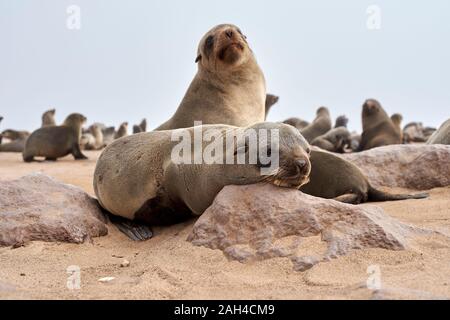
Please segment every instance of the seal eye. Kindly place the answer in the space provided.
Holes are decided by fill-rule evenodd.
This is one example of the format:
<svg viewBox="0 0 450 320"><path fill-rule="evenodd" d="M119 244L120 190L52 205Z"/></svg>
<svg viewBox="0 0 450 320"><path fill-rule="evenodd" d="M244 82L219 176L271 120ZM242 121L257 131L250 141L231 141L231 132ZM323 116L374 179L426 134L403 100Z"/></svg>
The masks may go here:
<svg viewBox="0 0 450 320"><path fill-rule="evenodd" d="M205 41L205 52L210 52L212 50L214 43L214 38L211 34L210 37L209 35Z"/></svg>

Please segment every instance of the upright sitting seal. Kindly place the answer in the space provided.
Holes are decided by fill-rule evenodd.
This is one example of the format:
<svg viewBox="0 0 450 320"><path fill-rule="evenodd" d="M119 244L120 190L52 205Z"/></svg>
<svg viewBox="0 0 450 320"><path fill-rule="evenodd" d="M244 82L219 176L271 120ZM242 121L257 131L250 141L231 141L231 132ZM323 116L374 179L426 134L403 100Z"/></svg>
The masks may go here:
<svg viewBox="0 0 450 320"><path fill-rule="evenodd" d="M94 189L101 206L116 216L151 224L165 224L179 222L182 218L192 215L201 215L210 205L219 191L226 185L237 185L252 184L263 181L269 182L279 186L297 188L307 182L311 168L309 160L309 145L294 127L286 125L267 122L245 128L223 125L208 125L176 130L156 131L129 136L114 142L105 149L97 162L94 177ZM279 133L278 141L263 138L258 132L258 144L263 143L269 148L268 155L279 150L279 168L269 168L269 175L261 175L261 168L268 165L261 160L259 152L255 164L236 164L236 154L244 151L247 160L251 149L247 141L244 146L239 147L232 141L232 148L225 148L220 158L221 163L206 163L202 161L198 164L174 162L172 153L178 142L172 140L172 133L190 139L188 145L195 151L195 137L191 138L197 129L201 135L211 129L219 131L220 135L213 139L221 139L231 134L253 131L278 129ZM123 223L121 230L134 239L143 239L138 231L130 226L127 231ZM205 138L202 143L203 156L209 145L204 142ZM231 158L234 164L227 162ZM224 145L228 146L228 139ZM191 150L186 153L191 155Z"/></svg>
<svg viewBox="0 0 450 320"><path fill-rule="evenodd" d="M4 131L0 134L0 138L4 138L10 140L10 142L0 144L0 152L12 152L21 153L23 150L25 146L27 139L30 135L28 131L20 131L8 129Z"/></svg>
<svg viewBox="0 0 450 320"><path fill-rule="evenodd" d="M55 126L56 125L55 118L54 118L56 110L54 109L50 109L43 113L42 118L42 123L41 127L51 126Z"/></svg>
<svg viewBox="0 0 450 320"><path fill-rule="evenodd" d="M45 157L46 160L55 161L59 158L67 155L72 154L76 160L87 159L80 151L79 142L81 135L82 124L86 122L86 117L77 113L69 115L61 126L50 126L41 128L33 132L27 140L25 148L23 152L23 158L25 162L30 162L34 160L34 157Z"/></svg>
<svg viewBox="0 0 450 320"><path fill-rule="evenodd" d="M362 203L368 201L386 201L412 199L421 199L429 196L425 193L411 195L407 194L391 194L377 189L370 185L367 179L358 167L350 162L328 152L312 149L310 159L312 166L310 178L310 182L301 187L299 191L318 197L330 199L334 199L341 202L356 204Z"/></svg>
<svg viewBox="0 0 450 320"><path fill-rule="evenodd" d="M427 142L427 144L441 144L450 145L450 119L449 119L441 125L441 127L431 136Z"/></svg>
<svg viewBox="0 0 450 320"><path fill-rule="evenodd" d="M328 108L324 107L320 107L316 113L316 117L313 122L304 128L300 130L301 133L305 138L308 142L312 142L316 138L328 132L332 128L332 124L330 114Z"/></svg>
<svg viewBox="0 0 450 320"><path fill-rule="evenodd" d="M116 133L115 132L114 139L118 139L124 137L128 135L128 122L123 122L120 126Z"/></svg>
<svg viewBox="0 0 450 320"><path fill-rule="evenodd" d="M189 87L185 96L172 118L160 126L155 130L163 130L192 127L195 121L200 121L204 124L215 124L219 123L240 126L245 126L264 121L265 117L266 87L263 73L258 65L255 57L247 42L246 38L238 27L228 24L223 24L215 27L203 36L199 44L197 57L198 71Z"/></svg>
<svg viewBox="0 0 450 320"><path fill-rule="evenodd" d="M309 122L299 118L293 117L294 118L289 118L283 121L284 124L287 124L292 126L298 129L299 130L301 130L308 126L310 124Z"/></svg>
<svg viewBox="0 0 450 320"><path fill-rule="evenodd" d="M336 118L334 129L335 128L343 127L347 128L349 120L345 115L342 115Z"/></svg>
<svg viewBox="0 0 450 320"><path fill-rule="evenodd" d="M274 105L279 102L279 97L275 95L271 94L267 94L266 96L265 107L265 119L267 119L268 114L273 105Z"/></svg>
<svg viewBox="0 0 450 320"><path fill-rule="evenodd" d="M139 133L142 132L146 132L147 130L147 120L144 118L139 125L134 125L133 128L133 134Z"/></svg>
<svg viewBox="0 0 450 320"><path fill-rule="evenodd" d="M331 130L325 134L318 137L313 140L310 144L331 152L344 153L345 149L351 146L351 135L347 128L343 127L339 127Z"/></svg>
<svg viewBox="0 0 450 320"><path fill-rule="evenodd" d="M360 150L362 151L382 146L396 144L401 144L402 140L400 134L391 119L387 114L378 101L373 99L367 99L363 105L362 118L363 132L361 138Z"/></svg>
<svg viewBox="0 0 450 320"><path fill-rule="evenodd" d="M403 140L403 134L402 125L403 117L401 114L397 113L396 113L391 116L391 119L394 125L396 130L400 136L401 142L402 144Z"/></svg>

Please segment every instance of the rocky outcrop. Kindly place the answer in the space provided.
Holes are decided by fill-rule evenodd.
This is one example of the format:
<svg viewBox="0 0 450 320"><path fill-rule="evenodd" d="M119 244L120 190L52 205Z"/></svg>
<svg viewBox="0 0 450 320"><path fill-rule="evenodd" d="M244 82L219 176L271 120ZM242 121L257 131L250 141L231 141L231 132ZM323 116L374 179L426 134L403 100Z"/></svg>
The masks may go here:
<svg viewBox="0 0 450 320"><path fill-rule="evenodd" d="M280 257L286 257L291 260L296 270L301 271L307 270L316 264L346 254L352 249L373 248L382 248L392 250L402 250L406 248L408 236L419 230L391 218L380 207L370 206L354 206L330 200L312 197L294 189L279 188L266 184L244 186L227 186L217 196L214 202L197 221L188 239L195 245L222 250L227 257L242 262Z"/></svg>
<svg viewBox="0 0 450 320"><path fill-rule="evenodd" d="M394 187L422 190L428 190L433 188L450 186L450 146L442 145L413 145L393 145L381 147L358 153L354 153L342 155L343 158L353 163L359 167L367 177L372 185L378 187Z"/></svg>
<svg viewBox="0 0 450 320"><path fill-rule="evenodd" d="M43 241L81 243L90 238L106 235L108 231L105 222L105 218L96 200L79 188L61 183L43 174L31 174L16 180L8 181L0 181L0 246L19 246L29 241L38 240Z"/></svg>

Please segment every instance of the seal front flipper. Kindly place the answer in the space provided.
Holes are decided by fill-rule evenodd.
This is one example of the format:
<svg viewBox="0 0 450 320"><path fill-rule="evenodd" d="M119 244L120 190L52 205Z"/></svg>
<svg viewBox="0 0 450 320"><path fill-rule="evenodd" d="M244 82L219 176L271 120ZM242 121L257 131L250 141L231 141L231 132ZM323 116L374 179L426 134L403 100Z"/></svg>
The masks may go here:
<svg viewBox="0 0 450 320"><path fill-rule="evenodd" d="M131 239L135 241L144 241L149 239L153 237L153 232L151 228L146 225L137 223L133 221L120 217L112 215L109 215L110 220L120 231L126 235Z"/></svg>
<svg viewBox="0 0 450 320"><path fill-rule="evenodd" d="M87 160L88 158L81 152L80 147L78 143L79 142L75 143L74 143L72 151L72 155L74 156L75 160Z"/></svg>

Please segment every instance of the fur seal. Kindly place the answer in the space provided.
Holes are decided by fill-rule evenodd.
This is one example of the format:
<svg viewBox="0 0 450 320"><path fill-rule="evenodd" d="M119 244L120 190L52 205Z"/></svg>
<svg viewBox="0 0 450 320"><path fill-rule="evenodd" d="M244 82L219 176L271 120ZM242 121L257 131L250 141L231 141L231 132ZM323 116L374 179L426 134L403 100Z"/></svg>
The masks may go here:
<svg viewBox="0 0 450 320"><path fill-rule="evenodd" d="M347 127L349 120L345 115L342 115L336 118L334 129L335 128L343 127L347 128Z"/></svg>
<svg viewBox="0 0 450 320"><path fill-rule="evenodd" d="M391 119L394 125L396 130L400 136L401 142L403 142L403 134L402 125L403 117L401 114L397 113L396 113L392 115L391 114Z"/></svg>
<svg viewBox="0 0 450 320"><path fill-rule="evenodd" d="M402 134L403 134L403 141L405 144L412 143L421 142L425 142L428 140L425 138L423 124L419 122L411 122L404 126Z"/></svg>
<svg viewBox="0 0 450 320"><path fill-rule="evenodd" d="M197 56L198 70L175 114L166 122L155 130L166 130L180 128L188 128L193 126L195 121L200 121L204 124L226 124L244 127L256 123L265 121L266 88L264 75L257 63L255 56L249 46L246 38L238 27L230 24L222 24L213 28L203 36L199 44Z"/></svg>
<svg viewBox="0 0 450 320"><path fill-rule="evenodd" d="M139 133L142 132L146 132L147 130L147 122L145 118L144 118L139 125L134 125L133 128L133 134Z"/></svg>
<svg viewBox="0 0 450 320"><path fill-rule="evenodd" d="M50 109L43 113L42 118L42 123L41 127L51 126L55 126L56 125L55 118L54 118L56 110L54 109Z"/></svg>
<svg viewBox="0 0 450 320"><path fill-rule="evenodd" d="M116 133L115 132L114 139L118 139L124 137L128 135L128 122L123 122L120 126Z"/></svg>
<svg viewBox="0 0 450 320"><path fill-rule="evenodd" d="M0 125L1 123L4 118L1 116L0 117ZM2 136L0 133L0 145L2 142Z"/></svg>
<svg viewBox="0 0 450 320"><path fill-rule="evenodd" d="M316 117L313 122L304 128L300 130L301 133L309 143L316 138L326 133L332 129L332 124L330 114L328 108L324 107L320 107L316 113Z"/></svg>
<svg viewBox="0 0 450 320"><path fill-rule="evenodd" d="M105 146L108 145L114 141L115 131L115 127L111 126L113 127L108 127L102 128L103 140L103 142Z"/></svg>
<svg viewBox="0 0 450 320"><path fill-rule="evenodd" d="M345 149L351 144L351 135L347 128L343 127L339 127L331 130L327 132L327 133L316 138L310 144L325 150L332 152L344 153Z"/></svg>
<svg viewBox="0 0 450 320"><path fill-rule="evenodd" d="M79 142L81 135L81 130L83 123L85 123L87 119L82 114L74 113L67 117L61 126L49 126L38 129L31 134L27 140L25 148L23 152L23 158L25 162L30 162L34 160L34 157L44 157L50 161L55 161L59 158L67 155L72 154L76 160L88 159L81 152Z"/></svg>
<svg viewBox="0 0 450 320"><path fill-rule="evenodd" d="M310 124L308 121L302 120L303 119L292 117L294 118L290 118L283 121L284 124L287 124L292 126L298 129L299 130L301 130L308 126Z"/></svg>
<svg viewBox="0 0 450 320"><path fill-rule="evenodd" d="M14 152L21 153L23 150L25 146L28 137L29 137L30 133L27 131L20 131L8 129L8 130L3 131L0 135L0 137L8 139L11 142L0 144L0 152Z"/></svg>
<svg viewBox="0 0 450 320"><path fill-rule="evenodd" d="M422 193L412 195L408 194L393 194L379 190L370 185L367 179L358 167L350 162L328 152L312 149L310 159L312 168L310 178L310 182L301 187L299 191L318 197L337 200L346 203L357 204L369 201L388 201L412 199L422 199L428 197L428 194Z"/></svg>
<svg viewBox="0 0 450 320"><path fill-rule="evenodd" d="M267 94L266 96L265 107L265 119L267 119L268 114L273 105L274 105L279 102L279 97L275 95L271 94Z"/></svg>
<svg viewBox="0 0 450 320"><path fill-rule="evenodd" d="M88 130L89 132L82 135L80 139L80 146L82 149L89 150L97 150L102 149L105 145L103 139L103 133L100 127L95 124L94 124L90 126Z"/></svg>
<svg viewBox="0 0 450 320"><path fill-rule="evenodd" d="M309 160L309 145L296 129L284 124L265 122L245 128L223 125L207 125L176 130L156 131L132 135L115 141L104 150L97 162L93 181L95 193L102 207L114 215L128 219L153 225L177 223L182 218L201 215L212 202L217 194L224 186L233 184L238 185L251 184L263 181L284 187L298 188L307 181L311 168ZM261 161L259 157L255 164L223 164L189 164L179 164L173 161L172 153L178 142L171 139L174 131L184 137L190 137L199 129L201 134L210 129L219 130L221 139L231 133L246 132L247 129L254 129L257 133L261 129L279 129L279 139L275 142L279 157L279 168L271 170L267 176L261 175ZM235 159L239 148L249 157L249 146L246 141L245 150L232 142L232 148L225 148L221 159ZM258 143L265 143L272 151L274 145L258 133ZM125 231L131 238L142 240L139 235ZM188 143L193 148L195 137ZM207 146L204 141L202 150L206 150ZM224 144L229 145L227 140Z"/></svg>
<svg viewBox="0 0 450 320"><path fill-rule="evenodd" d="M367 99L363 105L362 117L363 131L361 138L360 151L366 150L382 146L396 144L401 144L402 140L400 134L391 119L387 114L378 101L374 99Z"/></svg>
<svg viewBox="0 0 450 320"><path fill-rule="evenodd" d="M450 145L450 119L447 120L447 121L443 123L439 129L431 136L427 142L427 144L441 144Z"/></svg>

